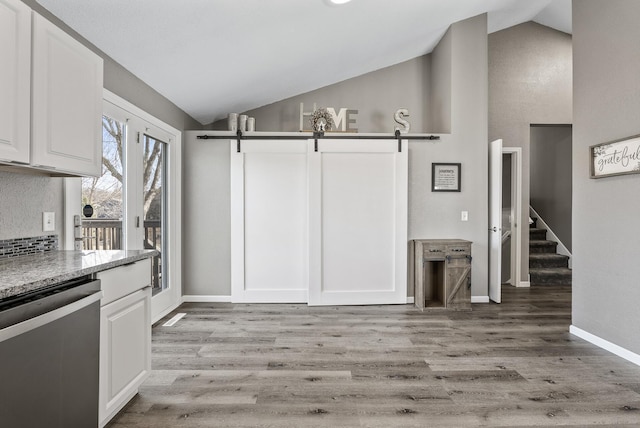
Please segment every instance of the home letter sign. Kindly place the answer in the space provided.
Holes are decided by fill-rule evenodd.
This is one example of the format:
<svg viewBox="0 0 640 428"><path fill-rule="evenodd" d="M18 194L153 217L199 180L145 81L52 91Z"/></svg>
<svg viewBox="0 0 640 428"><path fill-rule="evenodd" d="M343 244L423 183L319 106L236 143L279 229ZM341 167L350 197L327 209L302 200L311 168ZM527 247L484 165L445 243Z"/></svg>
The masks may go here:
<svg viewBox="0 0 640 428"><path fill-rule="evenodd" d="M358 132L358 128L354 126L356 123L355 115L359 114L357 109L340 108L337 114L334 108L328 106L327 110L332 117L335 124L335 128L334 131L351 132ZM313 104L313 110L305 113L303 103L300 103L300 131L304 131L305 119L306 117L310 117L316 109L316 103Z"/></svg>

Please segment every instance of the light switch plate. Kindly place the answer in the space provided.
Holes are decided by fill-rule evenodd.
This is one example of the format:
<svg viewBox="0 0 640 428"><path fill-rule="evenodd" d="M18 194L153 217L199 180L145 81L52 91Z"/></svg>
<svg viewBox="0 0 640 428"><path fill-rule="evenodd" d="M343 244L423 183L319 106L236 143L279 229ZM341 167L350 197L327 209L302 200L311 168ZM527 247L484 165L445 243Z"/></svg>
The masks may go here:
<svg viewBox="0 0 640 428"><path fill-rule="evenodd" d="M43 212L43 231L54 231L55 229L55 212Z"/></svg>
<svg viewBox="0 0 640 428"><path fill-rule="evenodd" d="M461 221L468 221L468 211L461 211Z"/></svg>

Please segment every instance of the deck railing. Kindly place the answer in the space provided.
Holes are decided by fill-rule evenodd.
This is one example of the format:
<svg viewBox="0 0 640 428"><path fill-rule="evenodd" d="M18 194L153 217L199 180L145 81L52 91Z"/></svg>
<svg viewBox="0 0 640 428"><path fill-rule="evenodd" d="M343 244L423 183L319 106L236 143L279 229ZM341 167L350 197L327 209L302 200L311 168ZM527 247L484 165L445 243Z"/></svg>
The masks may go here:
<svg viewBox="0 0 640 428"><path fill-rule="evenodd" d="M122 235L122 221L118 219L83 219L82 223L83 237L83 250L118 250L123 249ZM143 248L150 249L162 250L162 237L161 220L146 220L143 222L144 232ZM154 293L162 289L162 284L161 255L152 258L152 284Z"/></svg>
<svg viewBox="0 0 640 428"><path fill-rule="evenodd" d="M83 249L88 250L118 250L123 248L122 243L122 221L109 219L84 219L82 223L83 235Z"/></svg>

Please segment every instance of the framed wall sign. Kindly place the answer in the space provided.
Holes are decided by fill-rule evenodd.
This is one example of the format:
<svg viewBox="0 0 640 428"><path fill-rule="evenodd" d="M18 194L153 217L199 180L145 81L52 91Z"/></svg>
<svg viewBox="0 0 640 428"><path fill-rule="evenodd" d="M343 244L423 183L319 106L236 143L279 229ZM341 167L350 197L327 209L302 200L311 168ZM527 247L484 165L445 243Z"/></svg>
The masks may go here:
<svg viewBox="0 0 640 428"><path fill-rule="evenodd" d="M590 178L600 178L610 176L629 174L636 174L640 173L640 134L627 138L590 146L589 150L590 154Z"/></svg>
<svg viewBox="0 0 640 428"><path fill-rule="evenodd" d="M432 192L461 192L461 163L432 163Z"/></svg>

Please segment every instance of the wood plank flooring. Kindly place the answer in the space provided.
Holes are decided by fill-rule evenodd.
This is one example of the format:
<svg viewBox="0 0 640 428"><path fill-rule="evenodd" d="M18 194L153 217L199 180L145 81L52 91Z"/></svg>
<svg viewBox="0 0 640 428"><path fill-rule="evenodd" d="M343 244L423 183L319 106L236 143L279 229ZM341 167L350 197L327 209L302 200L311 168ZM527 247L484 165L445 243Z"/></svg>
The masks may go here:
<svg viewBox="0 0 640 428"><path fill-rule="evenodd" d="M185 304L175 311L188 314L173 327L162 327L163 320L153 328L153 373L130 404L109 424L109 428L150 427L438 427L640 426L640 368L568 333L571 311L570 286L551 286L526 289L503 288L503 304L474 304L472 312L418 311L410 305L343 307L308 307L304 305Z"/></svg>

